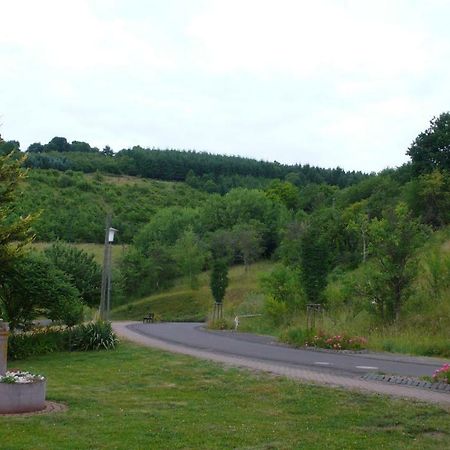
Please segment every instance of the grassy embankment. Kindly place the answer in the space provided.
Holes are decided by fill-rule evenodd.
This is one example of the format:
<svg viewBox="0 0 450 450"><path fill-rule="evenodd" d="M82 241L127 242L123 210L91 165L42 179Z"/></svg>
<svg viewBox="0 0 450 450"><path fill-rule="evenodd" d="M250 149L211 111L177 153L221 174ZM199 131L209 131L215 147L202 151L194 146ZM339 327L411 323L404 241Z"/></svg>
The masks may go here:
<svg viewBox="0 0 450 450"><path fill-rule="evenodd" d="M163 292L120 306L112 311L112 320L139 320L150 311L155 313L163 321L202 321L207 318L213 306L213 300L209 286L209 271L199 275L199 290L192 290L185 280L178 280L175 286ZM224 314L231 317L236 313L242 314L255 312L250 306L251 302L257 301L259 313L259 307L262 303L259 299L259 278L261 274L270 270L272 263L268 262L260 262L253 265L247 273L242 266L231 267L229 274L229 284L224 301Z"/></svg>
<svg viewBox="0 0 450 450"><path fill-rule="evenodd" d="M299 448L316 449L430 449L447 448L450 431L450 413L436 406L303 384L285 379L238 369L224 369L220 365L122 343L116 351L53 354L14 363L17 367L46 375L48 379L47 399L68 404L69 410L63 413L25 417L2 417L0 424L1 447L10 450L32 448L36 450L93 449L184 448L207 449L227 449L231 448L254 449L270 448L285 449Z"/></svg>

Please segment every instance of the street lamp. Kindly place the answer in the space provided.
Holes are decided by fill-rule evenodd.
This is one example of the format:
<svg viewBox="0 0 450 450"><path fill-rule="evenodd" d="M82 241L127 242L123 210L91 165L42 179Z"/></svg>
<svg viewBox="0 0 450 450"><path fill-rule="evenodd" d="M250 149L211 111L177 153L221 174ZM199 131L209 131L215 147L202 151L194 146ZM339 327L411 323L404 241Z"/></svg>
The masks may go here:
<svg viewBox="0 0 450 450"><path fill-rule="evenodd" d="M111 291L112 269L111 259L112 249L112 244L114 240L115 234L118 230L111 227L111 218L109 215L106 220L105 241L103 266L102 275L101 297L100 306L100 316L102 320L109 320L109 315L111 304Z"/></svg>
<svg viewBox="0 0 450 450"><path fill-rule="evenodd" d="M110 227L108 231L108 243L112 244L114 240L115 233L119 231L118 230L114 228Z"/></svg>

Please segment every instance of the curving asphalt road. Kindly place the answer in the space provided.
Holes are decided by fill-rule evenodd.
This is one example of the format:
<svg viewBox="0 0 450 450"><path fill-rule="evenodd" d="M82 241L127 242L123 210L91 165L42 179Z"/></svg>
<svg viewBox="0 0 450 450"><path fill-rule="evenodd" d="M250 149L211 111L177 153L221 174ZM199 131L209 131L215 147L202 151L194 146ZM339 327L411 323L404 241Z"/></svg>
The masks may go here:
<svg viewBox="0 0 450 450"><path fill-rule="evenodd" d="M167 323L145 324L134 323L126 326L131 330L145 336L186 347L207 351L212 353L265 361L286 366L306 368L316 371L349 376L362 375L368 372L377 372L387 374L418 377L426 375L430 376L437 368L441 367L444 361L436 358L419 358L379 353L339 353L299 349L294 348L275 342L273 337L255 335L230 331L213 331L205 330L202 323Z"/></svg>

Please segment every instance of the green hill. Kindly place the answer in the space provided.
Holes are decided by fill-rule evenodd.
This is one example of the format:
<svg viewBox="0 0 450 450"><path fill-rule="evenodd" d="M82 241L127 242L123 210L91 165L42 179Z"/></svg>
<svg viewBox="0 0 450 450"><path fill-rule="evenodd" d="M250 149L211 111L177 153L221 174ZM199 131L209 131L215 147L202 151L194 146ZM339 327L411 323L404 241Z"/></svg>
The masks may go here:
<svg viewBox="0 0 450 450"><path fill-rule="evenodd" d="M118 242L126 243L131 241L139 229L150 220L157 210L165 207L178 205L196 207L209 195L192 188L183 182L157 181L128 176L109 176L98 174L84 174L80 172L32 169L23 187L23 193L17 203L16 215L26 215L30 213L41 213L33 225L38 241L50 241L60 239L71 242L103 243L105 218L107 212L112 214L114 227L118 229Z"/></svg>

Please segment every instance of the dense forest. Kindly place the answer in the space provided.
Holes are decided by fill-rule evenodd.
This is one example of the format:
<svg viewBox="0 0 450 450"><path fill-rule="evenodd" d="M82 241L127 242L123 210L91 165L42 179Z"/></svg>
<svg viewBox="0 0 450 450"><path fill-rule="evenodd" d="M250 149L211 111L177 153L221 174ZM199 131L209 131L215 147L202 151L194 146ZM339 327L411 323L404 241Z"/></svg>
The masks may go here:
<svg viewBox="0 0 450 450"><path fill-rule="evenodd" d="M203 152L174 150L146 149L137 146L130 149L124 149L114 153L108 145L101 151L85 142L75 141L69 143L65 137L55 137L47 144L33 143L26 150L28 157L25 166L33 168L80 171L87 173L98 171L113 174L127 175L169 181L185 181L192 186L210 192L224 193L234 187L261 188L267 186L267 179L286 179L299 187L311 183L323 183L344 187L355 183L368 176L360 172L346 172L340 168L326 169L304 165L285 165L275 162L260 161L236 156L215 155ZM20 144L16 141L8 141L3 144L0 154L13 150L20 150Z"/></svg>
<svg viewBox="0 0 450 450"><path fill-rule="evenodd" d="M430 319L424 312L433 300L433 310L448 311L450 268L448 254L436 248L422 262L417 255L431 242L445 242L450 221L450 113L444 113L432 120L427 129L418 135L406 151L411 160L404 166L369 175L337 169L324 169L300 165L290 166L238 157L222 156L186 151L133 148L113 153L108 146L101 151L86 143L55 137L47 145L33 144L23 153L16 141L8 141L0 143L0 153L18 161L29 170L21 195L15 198L9 217L16 220L30 213L35 215L33 227L37 239L45 241L102 242L105 215L110 212L122 242L130 244L121 262L115 280L123 302L159 291L170 286L177 277L185 276L194 290L200 273L206 269L226 271L232 264L243 264L247 268L260 258L269 259L277 263L273 271L264 278L265 313L273 323L288 327L295 323L295 318L307 303L324 304L337 311L352 311L348 319L356 323L355 317L370 317L364 322L369 328L378 324L400 323L413 310L417 324L422 324L417 314ZM450 315L444 315L435 326L435 332L448 334ZM417 287L419 271L430 273L425 286Z"/></svg>

